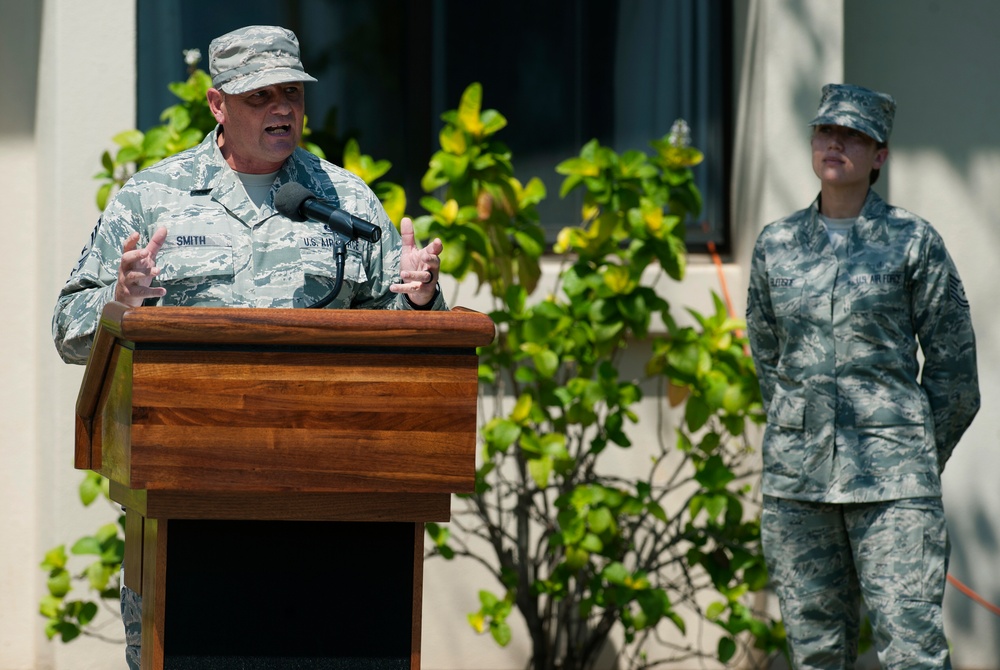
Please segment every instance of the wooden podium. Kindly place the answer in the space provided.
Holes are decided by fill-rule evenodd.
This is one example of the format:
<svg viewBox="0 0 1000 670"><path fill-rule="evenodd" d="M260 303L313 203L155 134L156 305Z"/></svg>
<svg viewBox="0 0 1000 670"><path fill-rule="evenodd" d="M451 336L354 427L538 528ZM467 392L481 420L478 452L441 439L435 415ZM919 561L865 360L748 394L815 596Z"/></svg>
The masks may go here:
<svg viewBox="0 0 1000 670"><path fill-rule="evenodd" d="M97 471L110 480L112 498L126 508L125 583L143 596L142 669L419 669L424 522L450 519L450 494L474 491L478 347L492 342L496 327L486 315L458 308L448 312L131 307L111 302L103 313L77 403L75 467Z"/></svg>

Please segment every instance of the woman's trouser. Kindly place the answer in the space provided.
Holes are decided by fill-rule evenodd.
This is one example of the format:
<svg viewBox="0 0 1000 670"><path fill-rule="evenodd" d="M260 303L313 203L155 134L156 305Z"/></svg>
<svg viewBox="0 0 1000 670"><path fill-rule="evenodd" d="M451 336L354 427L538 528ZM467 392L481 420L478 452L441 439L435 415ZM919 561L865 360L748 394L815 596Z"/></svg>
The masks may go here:
<svg viewBox="0 0 1000 670"><path fill-rule="evenodd" d="M761 524L763 548L772 583L778 596L794 669L853 670L857 655L861 597L866 605L882 670L950 669L951 664L943 626L942 604L946 579L949 545L942 503L939 498L917 498L859 504L833 504L806 502L765 496Z"/></svg>

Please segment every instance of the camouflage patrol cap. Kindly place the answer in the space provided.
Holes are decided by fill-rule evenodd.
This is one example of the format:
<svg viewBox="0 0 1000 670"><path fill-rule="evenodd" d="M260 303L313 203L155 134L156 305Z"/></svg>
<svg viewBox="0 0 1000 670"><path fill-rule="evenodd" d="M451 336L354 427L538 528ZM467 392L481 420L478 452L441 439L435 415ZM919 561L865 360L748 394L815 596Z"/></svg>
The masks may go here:
<svg viewBox="0 0 1000 670"><path fill-rule="evenodd" d="M854 85L842 84L828 84L823 87L821 99L817 115L809 124L810 126L825 125L833 125L847 127L864 133L880 143L888 143L896 107L896 103L890 95Z"/></svg>
<svg viewBox="0 0 1000 670"><path fill-rule="evenodd" d="M318 81L305 72L301 63L298 40L292 31L276 26L247 26L218 37L211 42L209 48L209 66L213 87L219 89L228 94L237 94L272 85L293 82Z"/></svg>

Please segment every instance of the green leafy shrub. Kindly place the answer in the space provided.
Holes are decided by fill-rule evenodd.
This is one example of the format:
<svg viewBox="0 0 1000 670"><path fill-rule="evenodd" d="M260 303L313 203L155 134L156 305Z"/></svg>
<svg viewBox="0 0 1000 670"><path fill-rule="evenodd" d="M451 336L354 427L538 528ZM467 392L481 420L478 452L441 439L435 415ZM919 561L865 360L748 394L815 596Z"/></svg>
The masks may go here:
<svg viewBox="0 0 1000 670"><path fill-rule="evenodd" d="M96 557L75 574L71 572L70 559L63 544L46 552L40 567L48 574L46 583L48 594L41 599L40 614L46 618L45 633L50 640L58 635L63 642L69 642L87 630L99 610L98 602L93 600L70 600L74 580L87 582L90 591L95 592L102 602L113 600L116 606L105 605L109 610L117 612L118 588L118 577L124 553L124 514L120 514L117 522L101 526L94 534L78 538L70 549L71 555ZM87 471L78 489L80 500L85 507L102 498L108 500L108 481L98 474Z"/></svg>
<svg viewBox="0 0 1000 670"><path fill-rule="evenodd" d="M512 637L508 616L518 611L530 632L533 670L590 668L606 652L613 629L620 629L625 646L614 653L630 667L646 667L703 653L687 644L662 657L649 655L665 624L684 636L693 619L709 620L723 631L715 656L726 664L748 645L768 655L782 647L781 626L748 606L748 594L763 589L768 579L759 548L759 527L750 502L747 428L763 420L758 386L739 320L730 317L717 295L712 315L688 310L693 326L676 322L660 287L663 276L681 282L686 268L684 220L698 215L702 203L690 169L703 158L688 142L686 124L678 121L670 134L652 143L653 152L615 152L593 140L556 168L565 177L560 195L583 189L582 224L561 230L553 253L560 264L556 287L544 295L534 295L539 283L544 238L534 206L546 195L540 181L532 178L525 187L514 177L511 153L495 136L507 123L497 110L481 110L482 88L476 83L465 91L457 109L442 115L441 148L432 159L422 185L440 194L420 201L430 213L416 221L419 235L441 237L450 253L441 268L459 278L471 273L491 293L499 339L480 351L480 380L492 408L482 428L477 490L448 525L429 524L431 555L474 559L491 570L499 591L480 590L480 609L468 617L473 628L505 646ZM673 398L678 424L670 441L658 425L636 431L640 402L646 386L656 386L662 421ZM620 474L616 454L632 448L636 434L649 442L638 447L650 454L649 466L638 476ZM643 378L627 377L620 366L626 349L646 357ZM709 592L716 596L705 610L697 603Z"/></svg>

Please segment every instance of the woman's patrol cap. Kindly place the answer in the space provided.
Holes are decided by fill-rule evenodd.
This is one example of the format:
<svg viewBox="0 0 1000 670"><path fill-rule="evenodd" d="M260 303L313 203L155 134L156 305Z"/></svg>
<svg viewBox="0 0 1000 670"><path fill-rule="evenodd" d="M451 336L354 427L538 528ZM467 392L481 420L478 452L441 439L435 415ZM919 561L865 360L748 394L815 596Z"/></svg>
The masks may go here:
<svg viewBox="0 0 1000 670"><path fill-rule="evenodd" d="M271 85L295 82L318 81L305 72L301 62L298 40L292 31L276 26L247 26L218 37L211 42L209 48L209 66L213 87L229 94L239 94Z"/></svg>
<svg viewBox="0 0 1000 670"><path fill-rule="evenodd" d="M809 124L810 126L825 125L832 125L850 128L864 133L880 143L888 143L896 108L896 104L892 96L855 85L843 84L828 84L823 87L821 99L817 115Z"/></svg>

